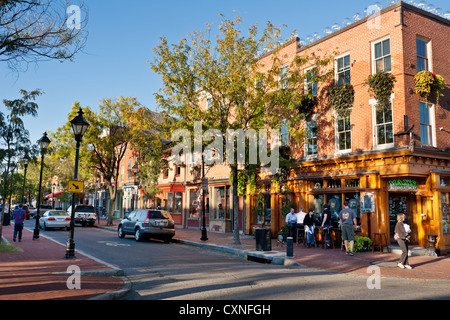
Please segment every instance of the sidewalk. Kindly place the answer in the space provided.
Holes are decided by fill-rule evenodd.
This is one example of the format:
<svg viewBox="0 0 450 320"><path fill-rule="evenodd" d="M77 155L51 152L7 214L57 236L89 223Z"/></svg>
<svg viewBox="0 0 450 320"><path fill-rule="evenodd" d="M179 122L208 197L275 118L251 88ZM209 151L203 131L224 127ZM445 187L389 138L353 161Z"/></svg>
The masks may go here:
<svg viewBox="0 0 450 320"><path fill-rule="evenodd" d="M3 235L6 240L24 251L19 253L0 253L0 300L73 300L96 299L113 299L119 297L130 289L130 283L122 276L121 271L77 252L75 260L64 260L65 247L41 235L40 241L32 241L32 232L25 230L22 242L12 242L13 226L3 226ZM306 248L302 246L294 245L294 257L286 259L286 246L277 246L276 240L272 240L272 251L268 252L256 251L256 242L253 236L240 235L240 245L233 245L233 234L208 232L208 240L204 242L200 240L201 230L177 229L174 242L186 245L195 246L207 250L214 250L243 257L249 260L255 260L293 267L311 267L333 272L367 274L367 268L373 264L380 266L382 277L399 277L413 279L420 279L446 281L450 280L450 256L434 258L423 256L409 257L413 270L400 269L395 265L400 255L389 253L357 253L352 258L339 249ZM77 265L81 271L81 290L68 290L67 281L71 274L66 274L68 266ZM109 229L116 233L118 221L111 227L106 227L106 223L103 219L97 227Z"/></svg>
<svg viewBox="0 0 450 320"><path fill-rule="evenodd" d="M126 281L119 276L121 272L76 252L76 259L68 260L64 258L66 247L40 235L40 240L32 241L33 233L24 229L22 242L13 242L13 225L10 226L3 226L3 237L14 246L23 250L23 252L13 253L0 253L0 300L74 300L97 299L111 299L121 292L126 286ZM81 290L69 290L67 286L68 279L73 273L67 274L68 267L73 265L78 266L81 272Z"/></svg>
<svg viewBox="0 0 450 320"><path fill-rule="evenodd" d="M276 239L272 239L272 251L268 252L256 251L256 242L254 236L240 235L240 245L233 245L233 233L223 233L207 232L208 241L201 241L201 230L176 229L174 241L179 243L241 256L249 260L255 260L269 262L282 265L316 268L333 272L368 274L367 268L372 265L380 266L382 277L396 277L420 279L431 279L450 280L450 255L435 258L424 256L409 256L409 263L413 266L412 270L398 268L397 263L400 256L394 253L387 253L371 252L357 253L353 256L348 256L339 249L307 248L302 245L294 245L294 257L286 258L286 246L279 246ZM106 228L116 231L119 220L113 222L114 226ZM99 227L105 227L106 222L102 220Z"/></svg>

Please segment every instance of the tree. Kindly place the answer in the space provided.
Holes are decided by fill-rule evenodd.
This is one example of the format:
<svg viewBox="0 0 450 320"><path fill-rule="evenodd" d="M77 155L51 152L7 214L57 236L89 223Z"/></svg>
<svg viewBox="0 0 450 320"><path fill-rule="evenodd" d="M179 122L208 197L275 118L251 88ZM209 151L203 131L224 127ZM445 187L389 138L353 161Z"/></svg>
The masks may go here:
<svg viewBox="0 0 450 320"><path fill-rule="evenodd" d="M81 12L84 6L71 7L69 1L63 0L0 0L0 61L7 63L10 69L19 70L23 64L45 60L56 60L61 61L72 60L77 52L83 49L88 33L82 28L87 24L86 12L84 12L85 19L81 20ZM76 11L69 12L72 7Z"/></svg>
<svg viewBox="0 0 450 320"><path fill-rule="evenodd" d="M167 115L164 127L169 138L176 129L188 130L193 137L195 122L200 121L204 130L215 129L225 138L228 130L242 130L247 133L252 129L256 131L267 128L279 128L283 119L289 120L291 134L299 140L303 131L298 124L305 116L305 111L299 107L312 93L303 91L304 81L307 75L299 68L312 59L316 59L318 65L324 65L329 60L316 58L295 58L283 78L285 84L280 88L281 67L286 58L283 54L280 28L269 22L260 34L257 25L252 25L246 34L240 31L241 18L232 20L224 19L219 27L219 33L214 44L209 39L210 25L205 32L197 32L182 40L177 44L169 45L166 38L161 38L161 42L154 50L155 58L151 69L162 77L163 85L155 96L160 107ZM240 244L238 225L238 163L229 163L231 167L233 188L234 244ZM206 110L199 105L206 96L212 106ZM265 66L261 59L262 53L268 53L270 60ZM326 75L315 75L314 80L319 81ZM230 159L231 154L225 154L224 158ZM271 149L276 152L275 143ZM226 150L225 144L220 150ZM290 42L296 40L291 37Z"/></svg>
<svg viewBox="0 0 450 320"><path fill-rule="evenodd" d="M0 161L2 169L3 182L2 186L3 210L4 212L5 202L6 198L9 192L10 177L20 161L27 151L30 156L36 153L36 147L31 147L31 143L29 140L29 133L25 128L22 118L29 115L35 117L37 116L38 105L34 102L37 97L43 93L39 90L28 92L24 90L20 90L21 98L13 100L3 100L4 105L9 112L6 116L0 111ZM0 220L0 242L1 240L1 235L3 219L3 211Z"/></svg>
<svg viewBox="0 0 450 320"><path fill-rule="evenodd" d="M136 98L120 97L116 100L106 99L99 104L99 112L95 112L89 108L84 108L85 117L90 126L83 138L80 150L80 173L85 180L98 174L103 178L109 191L110 199L112 204L107 219L107 224L112 226L115 201L117 194L121 162L128 148L137 148L146 145L147 133L153 125L153 121L148 110L138 102ZM58 129L55 138L55 157L62 159L74 159L74 141L69 122L63 127ZM75 103L67 119L71 120L75 116L80 106L79 103Z"/></svg>

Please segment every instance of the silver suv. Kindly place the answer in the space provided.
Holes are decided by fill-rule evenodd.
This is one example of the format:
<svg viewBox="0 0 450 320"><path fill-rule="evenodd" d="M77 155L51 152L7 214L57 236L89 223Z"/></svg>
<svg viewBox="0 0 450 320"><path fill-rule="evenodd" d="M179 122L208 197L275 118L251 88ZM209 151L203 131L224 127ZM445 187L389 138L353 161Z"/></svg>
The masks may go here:
<svg viewBox="0 0 450 320"><path fill-rule="evenodd" d="M163 240L169 243L175 234L175 228L173 219L169 212L161 210L149 209L140 209L132 212L124 219L120 223L118 227L118 234L119 238L123 238L127 235L134 235L135 241L141 241L145 238L154 238Z"/></svg>

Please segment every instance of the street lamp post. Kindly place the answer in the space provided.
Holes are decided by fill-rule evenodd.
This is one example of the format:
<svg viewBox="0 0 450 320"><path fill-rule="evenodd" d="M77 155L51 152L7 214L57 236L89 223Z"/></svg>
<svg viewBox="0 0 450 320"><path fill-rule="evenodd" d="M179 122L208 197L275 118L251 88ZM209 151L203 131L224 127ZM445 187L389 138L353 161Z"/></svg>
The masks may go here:
<svg viewBox="0 0 450 320"><path fill-rule="evenodd" d="M43 136L39 141L40 149L41 147L41 167L40 172L39 189L37 203L36 221L33 236L33 240L39 240L39 226L40 212L41 192L41 188L43 172L44 160L44 156L47 149L51 142L49 138L47 137L47 133L45 132Z"/></svg>
<svg viewBox="0 0 450 320"><path fill-rule="evenodd" d="M89 126L89 123L84 119L81 107L77 115L71 122L72 127L74 134L76 142L76 151L74 173L74 180L77 181L78 179L78 172L79 152L81 141L85 133ZM75 192L72 195L72 203L71 216L70 227L69 238L67 242L65 258L67 259L71 259L75 258L75 244L74 240L75 218L75 209L76 201Z"/></svg>
<svg viewBox="0 0 450 320"><path fill-rule="evenodd" d="M134 177L134 181L136 188L136 198L134 194L132 195L133 203L133 210L139 209L139 198L138 194L139 190L139 182L137 176L139 169L138 163L136 162L132 169Z"/></svg>
<svg viewBox="0 0 450 320"><path fill-rule="evenodd" d="M22 160L21 160L24 167L24 178L23 187L21 203L24 204L24 200L25 188L26 180L27 170L30 159L30 158L27 153Z"/></svg>
<svg viewBox="0 0 450 320"><path fill-rule="evenodd" d="M56 183L53 183L52 186L52 209L55 210L55 195Z"/></svg>

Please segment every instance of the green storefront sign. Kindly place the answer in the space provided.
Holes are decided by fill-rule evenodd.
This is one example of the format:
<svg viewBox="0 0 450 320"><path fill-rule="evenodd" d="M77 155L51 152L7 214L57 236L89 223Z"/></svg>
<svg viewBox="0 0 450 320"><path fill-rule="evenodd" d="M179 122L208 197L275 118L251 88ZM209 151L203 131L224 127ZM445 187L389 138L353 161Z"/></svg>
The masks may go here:
<svg viewBox="0 0 450 320"><path fill-rule="evenodd" d="M403 191L401 190L408 191L413 191L417 190L417 181L409 179L397 179L395 180L389 180L388 182L389 186L389 190L396 190Z"/></svg>

